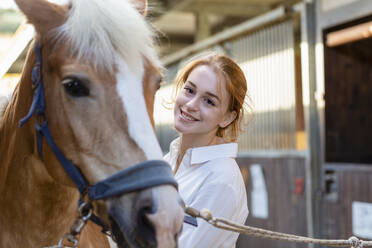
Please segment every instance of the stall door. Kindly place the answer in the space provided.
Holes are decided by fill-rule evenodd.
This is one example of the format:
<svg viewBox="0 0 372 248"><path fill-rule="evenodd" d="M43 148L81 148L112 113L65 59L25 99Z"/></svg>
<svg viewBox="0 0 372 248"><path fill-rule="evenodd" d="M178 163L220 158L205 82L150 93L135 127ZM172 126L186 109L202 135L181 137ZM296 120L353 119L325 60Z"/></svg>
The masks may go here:
<svg viewBox="0 0 372 248"><path fill-rule="evenodd" d="M324 46L325 66L325 135L324 139L325 149L325 162L323 166L323 190L322 213L322 232L325 238L341 238L346 239L353 235L367 240L372 238L372 39L365 39L333 47ZM324 32L325 39L328 33L338 29L334 28ZM338 28L343 29L347 26L357 25L358 22Z"/></svg>

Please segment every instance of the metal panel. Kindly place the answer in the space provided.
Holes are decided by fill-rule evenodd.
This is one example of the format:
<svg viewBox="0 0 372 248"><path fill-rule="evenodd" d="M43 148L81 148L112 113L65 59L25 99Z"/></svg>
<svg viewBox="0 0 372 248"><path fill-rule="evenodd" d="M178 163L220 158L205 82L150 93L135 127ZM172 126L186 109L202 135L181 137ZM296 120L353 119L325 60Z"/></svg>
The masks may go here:
<svg viewBox="0 0 372 248"><path fill-rule="evenodd" d="M222 52L225 47L227 52L241 67L245 73L248 84L248 91L252 99L254 106L253 115L247 114L247 120L252 120L244 124L244 132L240 135L239 142L239 146L240 152L267 151L286 150L284 151L296 150L296 118L295 73L295 57L294 24L292 19L265 27L252 33L244 35L228 41L215 44L213 48L205 48L191 55L183 57L182 60L172 64L168 68L167 82L172 82L178 66L191 58L212 50ZM163 122L157 122L158 132L162 149L167 152L169 139L162 139L162 133L167 131L173 124ZM157 94L165 98L165 88Z"/></svg>
<svg viewBox="0 0 372 248"><path fill-rule="evenodd" d="M243 70L246 76L248 85L248 90L254 105L254 116L253 121L245 125L245 130L240 137L239 142L240 151L296 149L296 122L295 99L294 34L293 20L290 20L285 22L262 29L247 36L231 42L228 46L231 49L230 54L239 64Z"/></svg>

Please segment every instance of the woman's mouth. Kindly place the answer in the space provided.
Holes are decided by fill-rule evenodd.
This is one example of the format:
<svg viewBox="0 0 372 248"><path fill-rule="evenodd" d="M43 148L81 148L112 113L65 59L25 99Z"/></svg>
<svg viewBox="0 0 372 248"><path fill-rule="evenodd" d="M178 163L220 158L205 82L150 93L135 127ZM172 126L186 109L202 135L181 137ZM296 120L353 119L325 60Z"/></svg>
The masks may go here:
<svg viewBox="0 0 372 248"><path fill-rule="evenodd" d="M191 115L185 112L180 109L180 114L181 118L187 121L197 121L199 120L195 118Z"/></svg>

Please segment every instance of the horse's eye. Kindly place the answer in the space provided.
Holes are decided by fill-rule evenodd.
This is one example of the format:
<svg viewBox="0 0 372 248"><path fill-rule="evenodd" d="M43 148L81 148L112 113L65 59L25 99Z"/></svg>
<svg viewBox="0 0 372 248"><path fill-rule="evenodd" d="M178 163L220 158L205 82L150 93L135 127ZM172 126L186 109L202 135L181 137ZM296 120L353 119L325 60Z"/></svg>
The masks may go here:
<svg viewBox="0 0 372 248"><path fill-rule="evenodd" d="M63 80L62 83L64 87L66 92L70 95L74 97L82 97L89 96L89 89L85 86L83 82L76 78L67 78Z"/></svg>

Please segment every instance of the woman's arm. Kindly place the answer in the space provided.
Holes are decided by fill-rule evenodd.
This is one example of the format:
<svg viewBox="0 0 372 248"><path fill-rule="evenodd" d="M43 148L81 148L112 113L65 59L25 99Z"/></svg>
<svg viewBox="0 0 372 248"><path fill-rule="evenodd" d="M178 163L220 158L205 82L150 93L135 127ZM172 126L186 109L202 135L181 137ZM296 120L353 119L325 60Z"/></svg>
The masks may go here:
<svg viewBox="0 0 372 248"><path fill-rule="evenodd" d="M238 234L216 228L205 221L201 219L197 219L198 227L185 223L184 224L182 233L179 240L179 248L194 248L198 247L205 248L209 248L226 247L230 248L235 244ZM209 184L199 190L197 197L188 205L199 210L205 208L211 210L214 216L223 217L230 219L232 219L239 208L237 205L237 195L235 191L231 186L223 184Z"/></svg>

